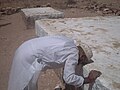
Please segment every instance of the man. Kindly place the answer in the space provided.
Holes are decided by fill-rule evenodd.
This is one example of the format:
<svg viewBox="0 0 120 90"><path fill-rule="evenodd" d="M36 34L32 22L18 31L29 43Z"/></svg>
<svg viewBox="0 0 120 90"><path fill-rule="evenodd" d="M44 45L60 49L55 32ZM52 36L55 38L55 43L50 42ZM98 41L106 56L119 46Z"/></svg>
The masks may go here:
<svg viewBox="0 0 120 90"><path fill-rule="evenodd" d="M64 67L64 71L63 78L65 82L65 83L79 87L83 84L89 83L94 81L98 76L98 72L94 72L93 70L92 74L90 73L88 77L85 78L81 76L75 75L75 68L77 64L82 63L83 65L87 64L90 59L93 55L91 50L87 45L83 44L82 44L78 47L74 44L74 40L72 40L64 36L44 36L46 37L41 37L29 40L25 42L16 50L12 65L8 86L8 90L36 90L38 89L37 84L37 82L40 72L49 69L59 68ZM86 49L84 50L83 48L87 48L87 51Z"/></svg>
<svg viewBox="0 0 120 90"><path fill-rule="evenodd" d="M89 46L84 44L85 43L79 43L81 44L77 46L77 47L79 51L79 57L78 64L76 66L75 70L75 74L80 76L84 77L83 72L83 66L85 66L85 65L93 63L94 61L90 59L92 57L93 55L91 50ZM93 84L94 86L95 81L97 78L98 77L103 73L99 72L101 71L91 70L87 78L83 78L87 80L85 81L84 81L83 85L79 87L76 87L76 86L65 83L64 82L65 86L65 89L63 90L84 90L84 84L89 84L88 90L92 90ZM62 88L58 85L57 85L54 90L62 90ZM55 74L60 74L59 71ZM88 57L89 59L87 59Z"/></svg>

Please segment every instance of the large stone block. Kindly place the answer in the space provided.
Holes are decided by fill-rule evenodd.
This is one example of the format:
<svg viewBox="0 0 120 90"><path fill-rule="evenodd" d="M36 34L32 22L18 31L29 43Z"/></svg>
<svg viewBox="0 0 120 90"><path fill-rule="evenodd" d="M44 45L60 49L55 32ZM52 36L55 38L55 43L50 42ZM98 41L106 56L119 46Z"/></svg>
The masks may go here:
<svg viewBox="0 0 120 90"><path fill-rule="evenodd" d="M58 11L50 7L42 7L40 8L29 8L21 9L23 17L27 26L27 28L33 28L35 23L35 20L46 19L47 18L51 19L55 18L53 19L62 18L64 17L63 12Z"/></svg>
<svg viewBox="0 0 120 90"><path fill-rule="evenodd" d="M55 19L51 19L40 20L36 21L35 26L37 36L54 35L65 35L79 42L80 41L81 41L87 44L91 47L92 50L94 55L92 59L94 60L94 63L87 65L83 68L85 68L85 74L88 75L88 72L93 69L98 70L99 70L102 72L102 76L97 79L95 84L94 85L93 90L120 90L120 17L115 17L109 16L111 17L93 17L77 18L73 18ZM86 88L85 90L87 90Z"/></svg>

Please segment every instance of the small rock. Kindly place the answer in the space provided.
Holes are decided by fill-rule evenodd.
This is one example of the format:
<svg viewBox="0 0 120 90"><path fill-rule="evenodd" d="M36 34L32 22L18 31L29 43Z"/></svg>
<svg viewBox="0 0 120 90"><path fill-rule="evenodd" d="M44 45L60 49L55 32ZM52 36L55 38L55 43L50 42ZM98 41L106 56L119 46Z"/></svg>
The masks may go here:
<svg viewBox="0 0 120 90"><path fill-rule="evenodd" d="M7 15L11 15L12 14L12 10L7 10Z"/></svg>
<svg viewBox="0 0 120 90"><path fill-rule="evenodd" d="M0 12L4 12L6 9L7 8L2 8L1 7Z"/></svg>
<svg viewBox="0 0 120 90"><path fill-rule="evenodd" d="M111 14L112 12L112 10L108 8L104 8L103 10L103 14Z"/></svg>
<svg viewBox="0 0 120 90"><path fill-rule="evenodd" d="M107 8L107 4L102 4L103 9L104 8Z"/></svg>
<svg viewBox="0 0 120 90"><path fill-rule="evenodd" d="M52 4L48 3L47 2L46 7L51 7L51 5Z"/></svg>
<svg viewBox="0 0 120 90"><path fill-rule="evenodd" d="M11 10L13 8L11 7L6 7L6 10Z"/></svg>
<svg viewBox="0 0 120 90"><path fill-rule="evenodd" d="M118 52L115 54L120 54Z"/></svg>
<svg viewBox="0 0 120 90"><path fill-rule="evenodd" d="M68 6L70 4L76 4L77 2L73 0L68 0L67 2Z"/></svg>
<svg viewBox="0 0 120 90"><path fill-rule="evenodd" d="M99 15L103 15L102 11L98 10L97 12Z"/></svg>
<svg viewBox="0 0 120 90"><path fill-rule="evenodd" d="M103 9L107 8L106 4L102 4L100 5L99 6L99 10L105 10Z"/></svg>
<svg viewBox="0 0 120 90"><path fill-rule="evenodd" d="M46 7L46 5L41 5L41 7Z"/></svg>
<svg viewBox="0 0 120 90"><path fill-rule="evenodd" d="M7 15L7 11L6 10L3 12L0 13L3 15Z"/></svg>
<svg viewBox="0 0 120 90"><path fill-rule="evenodd" d="M117 9L112 9L113 13L115 14L119 11Z"/></svg>
<svg viewBox="0 0 120 90"><path fill-rule="evenodd" d="M73 5L67 5L68 8L73 8Z"/></svg>
<svg viewBox="0 0 120 90"><path fill-rule="evenodd" d="M34 7L41 7L41 5L37 5Z"/></svg>
<svg viewBox="0 0 120 90"><path fill-rule="evenodd" d="M12 8L11 10L13 14L16 13L16 8Z"/></svg>
<svg viewBox="0 0 120 90"><path fill-rule="evenodd" d="M16 12L19 12L21 9L21 7L17 7L16 10Z"/></svg>
<svg viewBox="0 0 120 90"><path fill-rule="evenodd" d="M0 12L0 17L2 16L2 12ZM0 18L0 19L1 19L2 18Z"/></svg>
<svg viewBox="0 0 120 90"><path fill-rule="evenodd" d="M1 37L1 40L7 40L7 38L5 37Z"/></svg>
<svg viewBox="0 0 120 90"><path fill-rule="evenodd" d="M111 9L107 8L104 8L103 11L109 11Z"/></svg>
<svg viewBox="0 0 120 90"><path fill-rule="evenodd" d="M77 8L77 5L67 5L68 8Z"/></svg>
<svg viewBox="0 0 120 90"><path fill-rule="evenodd" d="M115 14L118 16L120 16L120 11L119 11Z"/></svg>

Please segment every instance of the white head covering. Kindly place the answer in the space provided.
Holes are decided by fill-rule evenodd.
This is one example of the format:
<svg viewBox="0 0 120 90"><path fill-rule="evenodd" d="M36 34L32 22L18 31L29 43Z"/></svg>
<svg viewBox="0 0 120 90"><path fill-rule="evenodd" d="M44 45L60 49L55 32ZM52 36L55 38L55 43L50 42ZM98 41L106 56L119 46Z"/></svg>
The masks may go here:
<svg viewBox="0 0 120 90"><path fill-rule="evenodd" d="M89 61L90 59L91 61L91 59L93 56L92 50L91 49L87 44L83 43L79 40L74 40L74 42L76 45L81 47L85 53Z"/></svg>
<svg viewBox="0 0 120 90"><path fill-rule="evenodd" d="M80 43L79 46L82 48L88 59L88 60L92 60L91 59L93 56L92 50L91 49L88 45L84 43Z"/></svg>

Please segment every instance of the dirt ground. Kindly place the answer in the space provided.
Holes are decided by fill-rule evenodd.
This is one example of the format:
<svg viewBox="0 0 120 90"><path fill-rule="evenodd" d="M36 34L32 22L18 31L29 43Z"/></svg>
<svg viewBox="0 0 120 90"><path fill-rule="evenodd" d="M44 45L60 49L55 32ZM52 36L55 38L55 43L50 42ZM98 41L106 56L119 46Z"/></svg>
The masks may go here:
<svg viewBox="0 0 120 90"><path fill-rule="evenodd" d="M0 16L0 90L7 90L8 80L10 69L12 61L12 59L14 55L14 53L17 47L25 41L32 38L36 37L35 33L35 29L26 29L26 27L21 15L21 12L10 15L4 15ZM106 15L99 13L101 12L94 12L96 11L89 9L91 10L86 10L84 6L86 5L86 7L88 2L88 5L91 0L85 0L87 2L84 2L84 0L76 0L80 2L78 2L75 4L71 6L63 5L64 3L60 2L63 0L53 0L54 2L55 3L51 2L51 6L56 9L64 12L66 18L67 17L74 18L90 16L100 16L100 15L104 16ZM48 72L44 73L46 72L42 73L42 74L39 81L39 90L53 90L53 89L57 83L58 85L60 81L59 82L58 78L53 71L49 70L48 71ZM98 0L98 3L107 3L108 5L112 5L111 7L115 8L120 9L120 0ZM43 4L50 3L50 0L45 0L47 1L42 3ZM5 6L4 4L3 7ZM119 5L118 3L119 1ZM6 5L7 7L7 4Z"/></svg>

